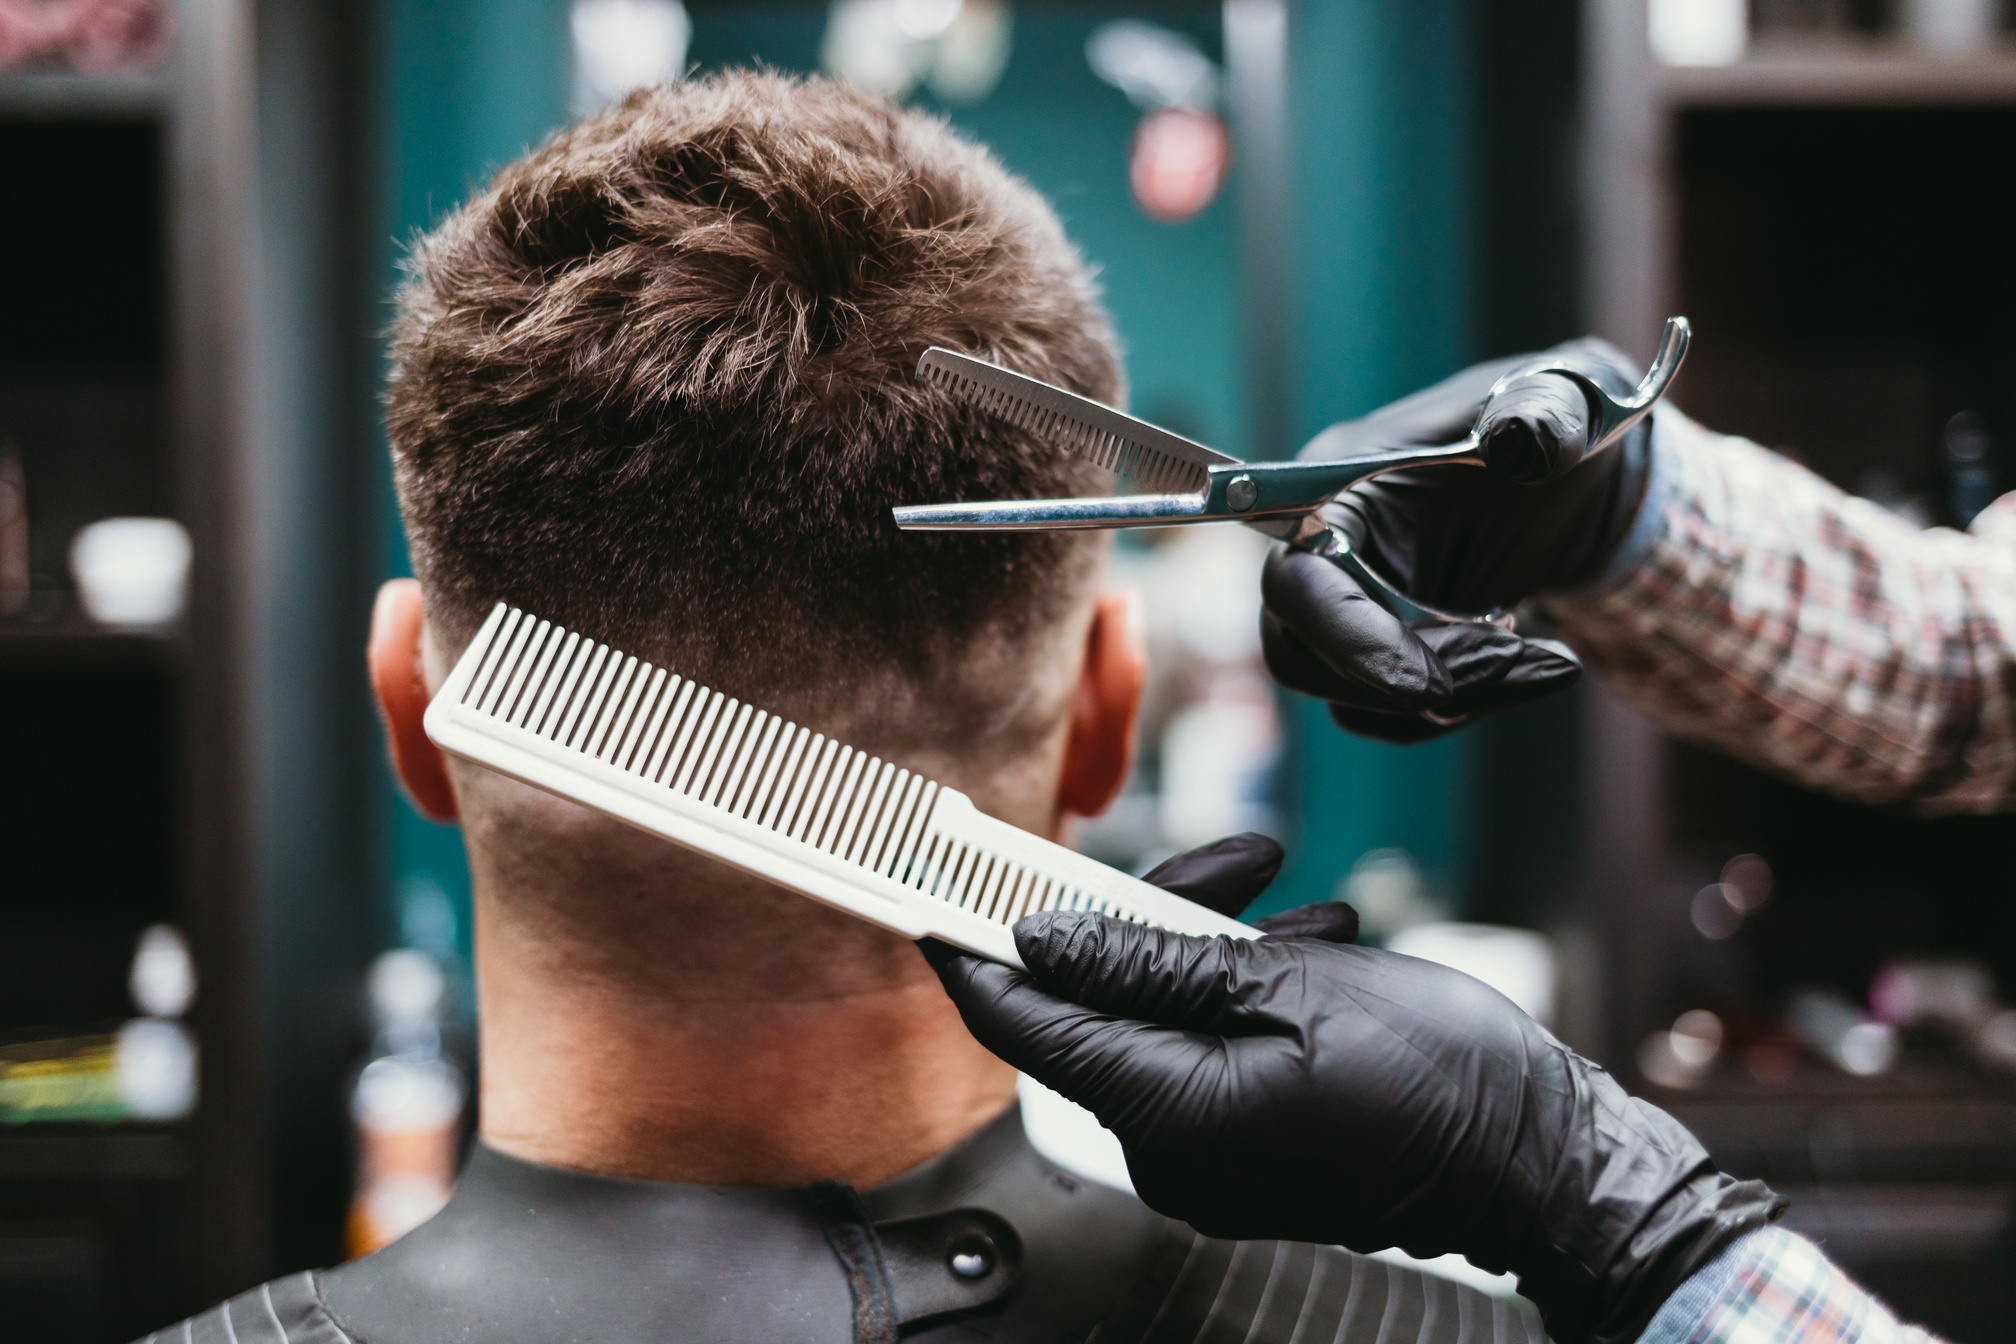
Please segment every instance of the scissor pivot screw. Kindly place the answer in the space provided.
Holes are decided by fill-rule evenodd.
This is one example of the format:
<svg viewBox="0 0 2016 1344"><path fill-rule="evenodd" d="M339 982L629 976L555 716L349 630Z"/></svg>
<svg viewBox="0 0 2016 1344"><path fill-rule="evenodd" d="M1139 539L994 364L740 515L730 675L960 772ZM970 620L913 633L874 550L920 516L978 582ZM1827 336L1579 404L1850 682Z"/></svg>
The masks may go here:
<svg viewBox="0 0 2016 1344"><path fill-rule="evenodd" d="M1225 496L1227 504L1232 510L1242 512L1249 510L1257 504L1259 496L1259 486L1250 476L1241 475L1231 479L1227 484Z"/></svg>

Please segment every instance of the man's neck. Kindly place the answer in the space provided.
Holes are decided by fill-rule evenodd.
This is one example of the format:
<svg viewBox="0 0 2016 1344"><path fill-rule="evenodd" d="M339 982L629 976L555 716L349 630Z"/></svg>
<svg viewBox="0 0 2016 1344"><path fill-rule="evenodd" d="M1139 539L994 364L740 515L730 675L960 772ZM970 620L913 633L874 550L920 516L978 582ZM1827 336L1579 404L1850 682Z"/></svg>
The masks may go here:
<svg viewBox="0 0 2016 1344"><path fill-rule="evenodd" d="M1015 1074L971 1039L915 948L905 941L773 888L740 892L727 919L679 921L677 938L576 938L518 904L479 899L476 932L482 1019L482 1135L491 1146L517 1157L606 1174L689 1183L783 1187L832 1177L871 1187L943 1151L999 1114L1014 1098Z"/></svg>

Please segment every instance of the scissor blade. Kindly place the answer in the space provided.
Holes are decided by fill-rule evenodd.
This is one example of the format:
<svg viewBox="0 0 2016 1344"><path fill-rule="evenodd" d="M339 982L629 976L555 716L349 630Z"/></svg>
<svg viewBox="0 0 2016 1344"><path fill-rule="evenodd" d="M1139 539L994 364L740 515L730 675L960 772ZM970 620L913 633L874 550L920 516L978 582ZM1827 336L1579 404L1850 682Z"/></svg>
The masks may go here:
<svg viewBox="0 0 2016 1344"><path fill-rule="evenodd" d="M899 529L921 531L990 531L1108 529L1171 525L1207 521L1203 494L1183 493L1020 501L969 502L895 508L892 512Z"/></svg>
<svg viewBox="0 0 2016 1344"><path fill-rule="evenodd" d="M927 383L1054 444L1140 483L1148 491L1172 493L1203 490L1208 468L1238 460L1089 399L976 358L933 346L919 359L918 376Z"/></svg>

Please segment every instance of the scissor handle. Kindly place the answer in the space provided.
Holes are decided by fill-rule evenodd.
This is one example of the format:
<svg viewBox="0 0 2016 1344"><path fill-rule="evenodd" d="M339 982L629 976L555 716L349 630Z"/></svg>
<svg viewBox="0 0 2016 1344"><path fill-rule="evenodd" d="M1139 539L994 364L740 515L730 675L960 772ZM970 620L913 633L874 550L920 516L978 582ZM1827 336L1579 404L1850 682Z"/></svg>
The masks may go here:
<svg viewBox="0 0 2016 1344"><path fill-rule="evenodd" d="M1335 526L1310 527L1308 537L1290 542L1292 546L1327 559L1353 577L1362 588L1391 613L1408 626L1469 624L1494 626L1510 631L1517 627L1514 613L1499 608L1475 615L1449 612L1413 600L1359 557L1347 534ZM1451 727L1467 721L1468 715L1445 716L1423 709L1419 717L1440 726Z"/></svg>
<svg viewBox="0 0 2016 1344"><path fill-rule="evenodd" d="M1202 507L1194 516L1195 522L1235 518L1267 530L1267 518L1292 518L1317 508L1356 484L1386 473L1440 465L1486 465L1479 430L1474 425L1470 434L1457 443L1439 446L1394 448L1349 456L1276 463L1234 463L1210 466ZM1565 360L1543 360L1513 368L1499 378L1487 395L1477 423L1480 427L1492 401L1517 380L1539 374L1559 374L1582 388L1596 417L1580 460L1610 447L1647 416L1665 392L1684 359L1692 331L1686 317L1668 318L1655 360L1630 398L1616 399L1587 371Z"/></svg>
<svg viewBox="0 0 2016 1344"><path fill-rule="evenodd" d="M1616 399L1588 372L1566 361L1550 360L1513 369L1500 378L1487 396L1486 405L1515 379L1541 373L1557 373L1574 381L1585 393L1599 421L1591 426L1583 458L1609 448L1646 417L1665 393L1684 360L1691 338L1691 324L1683 315L1667 319L1655 359L1630 398ZM1411 598L1360 558L1346 534L1311 514L1286 538L1295 546L1327 558L1347 572L1373 597L1406 624L1481 624L1515 629L1515 615L1499 608L1476 614L1446 612ZM1436 449L1391 450L1384 453L1272 468L1281 478L1267 481L1266 493L1317 492L1334 485L1340 489L1388 471L1408 469L1434 461L1449 464L1481 464L1480 436L1474 431L1460 443ZM1213 468L1213 478L1229 474L1233 468Z"/></svg>
<svg viewBox="0 0 2016 1344"><path fill-rule="evenodd" d="M1332 524L1308 528L1309 536L1290 542L1294 547L1325 558L1349 574L1384 607L1404 623L1411 625L1438 624L1465 624L1488 625L1510 630L1516 629L1515 615L1508 610L1496 609L1474 614L1449 612L1418 601L1410 597L1368 564L1357 552L1348 535Z"/></svg>
<svg viewBox="0 0 2016 1344"><path fill-rule="evenodd" d="M1485 406L1514 380L1538 374L1558 374L1576 383L1598 415L1598 423L1591 425L1584 459L1611 446L1648 415L1662 397L1682 365L1691 341L1691 324L1685 316L1673 316L1666 321L1655 358L1631 396L1620 401L1584 369L1566 360L1551 359L1515 368L1500 378L1487 396ZM1477 439L1474 430L1470 441Z"/></svg>

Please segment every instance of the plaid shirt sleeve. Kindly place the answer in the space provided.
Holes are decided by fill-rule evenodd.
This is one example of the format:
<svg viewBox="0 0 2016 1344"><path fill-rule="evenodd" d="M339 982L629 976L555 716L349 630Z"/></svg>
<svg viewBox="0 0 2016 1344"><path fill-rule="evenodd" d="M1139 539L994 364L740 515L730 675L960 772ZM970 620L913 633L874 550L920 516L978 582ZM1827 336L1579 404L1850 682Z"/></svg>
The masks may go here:
<svg viewBox="0 0 2016 1344"><path fill-rule="evenodd" d="M1639 520L1602 577L1588 589L1550 598L1545 607L1577 652L1622 696L1669 731L1836 796L1932 814L2016 810L2016 493L1985 509L1969 532L1919 528L1742 438L1715 434L1664 406L1655 416L1652 476Z"/></svg>
<svg viewBox="0 0 2016 1344"><path fill-rule="evenodd" d="M1888 1308L1849 1279L1809 1241L1778 1228L1766 1228L1743 1238L1680 1287L1653 1318L1638 1344L1892 1344L1939 1344L1938 1338L1918 1327L1901 1324Z"/></svg>

